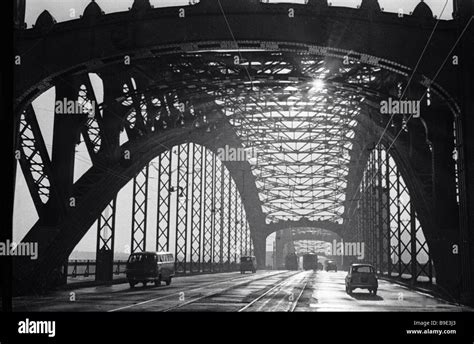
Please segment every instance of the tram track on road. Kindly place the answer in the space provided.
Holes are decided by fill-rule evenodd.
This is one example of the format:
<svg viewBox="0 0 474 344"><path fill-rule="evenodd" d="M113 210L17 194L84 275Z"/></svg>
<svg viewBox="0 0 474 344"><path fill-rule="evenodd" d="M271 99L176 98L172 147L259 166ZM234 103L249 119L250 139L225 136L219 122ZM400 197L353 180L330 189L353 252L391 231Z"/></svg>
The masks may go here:
<svg viewBox="0 0 474 344"><path fill-rule="evenodd" d="M293 312L296 308L301 297L309 281L309 277L305 271L301 272L295 274L275 285L270 289L253 300L245 306L238 310L238 312L242 312L246 311L258 303L266 298L269 298L256 310L260 311L268 304L275 299L278 298L278 292L282 290L285 286L294 284L295 280L293 278L303 274L303 285L300 291L295 299L289 299L288 294L283 297L279 296L278 307L288 296L288 301L291 301L290 307L285 311L289 312ZM297 284L299 282L296 280Z"/></svg>
<svg viewBox="0 0 474 344"><path fill-rule="evenodd" d="M245 276L238 276L216 282L217 281L210 282L200 285L197 287L191 287L179 289L171 294L165 295L124 306L117 308L112 309L107 312L117 312L134 308L154 303L154 302L161 301L178 297L183 294L190 293L195 293L205 289L211 286L215 286L240 280L249 278L249 275ZM243 283L249 283L263 279L273 277L285 273L284 270L280 272L267 274L258 278L253 279ZM182 303L176 306L170 307L160 311L166 312L173 309L178 308L196 301L191 301L186 302ZM202 297L198 298L201 299Z"/></svg>
<svg viewBox="0 0 474 344"><path fill-rule="evenodd" d="M241 287L249 285L249 284L280 275L289 273L285 271L274 274L270 275L266 275L258 278L253 279L236 284L232 284L231 286L200 296L188 301L168 308L162 311L168 312L180 309L187 306L198 303L204 300L219 296ZM290 277L298 273L293 273L288 277L284 277L283 282L287 280Z"/></svg>
<svg viewBox="0 0 474 344"><path fill-rule="evenodd" d="M306 277L303 287L302 287L300 292L297 297L293 302L289 310L289 312L294 312L304 292L305 291L308 284L312 275Z"/></svg>
<svg viewBox="0 0 474 344"><path fill-rule="evenodd" d="M273 293L280 290L284 287L293 283L296 277L300 276L303 272L300 271L296 272L285 272L268 276L264 276L260 278L254 279L233 285L223 289L217 290L195 298L186 302L170 307L163 311L168 312L182 310L186 311L186 307L197 305L206 300L211 300L217 297L224 296L232 291L249 285L258 281L279 276L277 275L286 274L284 278L271 285L268 290L265 286L263 294L262 292L244 306L237 309L237 312L244 312L253 306ZM306 277L304 286L290 307L291 312L295 308L308 282Z"/></svg>

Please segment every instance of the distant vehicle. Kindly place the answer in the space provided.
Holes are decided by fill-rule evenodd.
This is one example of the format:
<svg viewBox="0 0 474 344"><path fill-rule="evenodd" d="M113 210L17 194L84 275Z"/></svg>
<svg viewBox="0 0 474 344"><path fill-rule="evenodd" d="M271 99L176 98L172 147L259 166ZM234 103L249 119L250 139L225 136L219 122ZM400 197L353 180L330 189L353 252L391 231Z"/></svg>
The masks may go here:
<svg viewBox="0 0 474 344"><path fill-rule="evenodd" d="M165 281L166 285L170 285L173 277L175 275L174 260L173 254L168 252L144 252L142 253L134 253L129 256L126 269L126 276L131 288L135 287L136 283L143 283L144 287L149 282L154 282L156 286L161 285L161 281Z"/></svg>
<svg viewBox="0 0 474 344"><path fill-rule="evenodd" d="M345 283L346 291L350 295L354 289L359 288L364 289L368 289L373 295L377 294L378 285L378 281L376 275L375 270L373 266L368 264L352 264L349 269L349 271L345 279Z"/></svg>
<svg viewBox="0 0 474 344"><path fill-rule="evenodd" d="M318 266L317 267L318 261L318 256L315 254L307 254L303 255L303 269L306 270L317 270Z"/></svg>
<svg viewBox="0 0 474 344"><path fill-rule="evenodd" d="M333 260L328 260L327 259L326 264L325 270L328 271L336 271L337 273L337 265L335 261Z"/></svg>
<svg viewBox="0 0 474 344"><path fill-rule="evenodd" d="M285 269L288 270L298 270L298 258L296 254L295 253L291 253L287 255L285 259Z"/></svg>
<svg viewBox="0 0 474 344"><path fill-rule="evenodd" d="M241 274L243 274L247 271L251 271L252 273L256 273L257 267L256 257L254 256L242 256L240 259L240 268Z"/></svg>
<svg viewBox="0 0 474 344"><path fill-rule="evenodd" d="M337 272L337 264L333 261L332 260L328 260L327 262L326 260L326 265L325 270L328 271L332 270L336 272Z"/></svg>

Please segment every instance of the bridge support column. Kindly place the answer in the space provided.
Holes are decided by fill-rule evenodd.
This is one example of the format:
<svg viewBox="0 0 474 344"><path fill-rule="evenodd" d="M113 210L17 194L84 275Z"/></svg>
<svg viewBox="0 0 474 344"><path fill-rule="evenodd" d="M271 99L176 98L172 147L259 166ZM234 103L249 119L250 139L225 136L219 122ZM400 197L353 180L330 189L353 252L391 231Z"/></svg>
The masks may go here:
<svg viewBox="0 0 474 344"><path fill-rule="evenodd" d="M229 272L230 266L230 205L230 191L231 193L230 177L223 165L222 170L222 174L221 185L222 189L221 198L221 228L222 234L221 257L222 257L221 264L222 269Z"/></svg>
<svg viewBox="0 0 474 344"><path fill-rule="evenodd" d="M234 249L235 225L234 218L233 199L233 194L235 190L235 186L232 183L232 178L229 172L227 181L228 189L228 197L227 202L228 209L227 228L228 234L227 239L228 237L227 248L227 267L228 271L231 271L233 266L233 259L234 259L233 255Z"/></svg>
<svg viewBox="0 0 474 344"><path fill-rule="evenodd" d="M223 217L224 211L224 171L222 165L217 165L217 159L215 156L214 160L215 172L215 185L214 196L215 202L213 207L214 221L213 251L213 272L221 272L223 269L223 251L224 243L223 245L224 235L224 221Z"/></svg>
<svg viewBox="0 0 474 344"><path fill-rule="evenodd" d="M456 177L455 162L453 158L454 144L454 134L453 120L448 111L441 108L428 108L427 119L429 130L429 137L432 144L433 194L433 206L434 224L432 245L431 249L436 269L436 283L453 297L459 300L460 284L460 262L456 247L459 247L459 212L456 193Z"/></svg>
<svg viewBox="0 0 474 344"><path fill-rule="evenodd" d="M205 149L203 150L204 157L204 180L203 184L204 188L203 221L203 243L202 252L203 272L212 272L213 254L213 244L215 233L215 216L216 194L216 156L212 154L209 150Z"/></svg>
<svg viewBox="0 0 474 344"><path fill-rule="evenodd" d="M148 163L138 174L134 179L133 186L132 224L131 249L131 253L140 252L144 252L146 249L147 217L148 209L148 187L149 167Z"/></svg>
<svg viewBox="0 0 474 344"><path fill-rule="evenodd" d="M102 282L112 281L113 277L114 244L115 236L116 201L115 197L110 204L105 208L98 220L97 227L97 238L96 261L96 281L104 281Z"/></svg>
<svg viewBox="0 0 474 344"><path fill-rule="evenodd" d="M190 167L189 158L189 144L185 144L177 147L177 178L175 191L178 193L176 199L176 225L175 248L175 263L176 271L182 273L186 273L188 268L187 263L188 252L187 248L188 236L188 203L189 167Z"/></svg>
<svg viewBox="0 0 474 344"><path fill-rule="evenodd" d="M171 150L160 155L158 159L158 179L157 183L158 189L157 214L157 226L156 249L158 251L164 251L168 252L170 249L170 232L171 208L172 170L173 154Z"/></svg>
<svg viewBox="0 0 474 344"><path fill-rule="evenodd" d="M202 221L202 207L203 209L202 201L203 185L205 181L203 181L203 149L201 145L191 144L192 156L192 182L190 199L192 200L191 219L191 237L190 272L201 272L202 267L201 263L202 245L202 229L201 225Z"/></svg>

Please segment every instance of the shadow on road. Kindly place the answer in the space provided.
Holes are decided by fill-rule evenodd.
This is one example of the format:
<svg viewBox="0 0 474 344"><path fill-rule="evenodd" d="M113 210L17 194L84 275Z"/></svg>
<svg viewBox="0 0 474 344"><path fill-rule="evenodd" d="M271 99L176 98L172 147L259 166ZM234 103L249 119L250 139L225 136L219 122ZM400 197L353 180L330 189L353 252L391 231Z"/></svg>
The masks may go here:
<svg viewBox="0 0 474 344"><path fill-rule="evenodd" d="M368 293L365 293L361 292L355 293L353 292L350 296L358 300L378 301L382 301L384 300L381 296L377 295L375 295L375 296Z"/></svg>

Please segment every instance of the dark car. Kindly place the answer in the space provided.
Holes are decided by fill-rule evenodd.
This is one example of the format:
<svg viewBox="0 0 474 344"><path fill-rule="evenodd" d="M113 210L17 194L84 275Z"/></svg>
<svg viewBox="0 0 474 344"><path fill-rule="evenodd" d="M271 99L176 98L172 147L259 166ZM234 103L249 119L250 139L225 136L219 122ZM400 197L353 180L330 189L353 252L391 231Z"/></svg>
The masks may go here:
<svg viewBox="0 0 474 344"><path fill-rule="evenodd" d="M136 283L143 283L144 287L149 282L154 282L156 286L160 285L161 281L165 281L166 285L170 285L175 274L173 253L164 252L144 252L142 253L135 253L131 254L127 262L126 275L131 288L135 287Z"/></svg>
<svg viewBox="0 0 474 344"><path fill-rule="evenodd" d="M336 272L337 272L337 266L335 262L331 260L327 260L329 261L326 261L326 265L325 270L328 271L332 270Z"/></svg>
<svg viewBox="0 0 474 344"><path fill-rule="evenodd" d="M243 274L247 271L251 271L252 273L256 273L257 268L256 257L252 256L244 256L240 258L240 268L241 274Z"/></svg>
<svg viewBox="0 0 474 344"><path fill-rule="evenodd" d="M345 279L345 285L347 294L351 294L354 289L359 288L364 289L368 289L373 295L377 294L378 285L378 281L376 275L375 270L373 266L369 264L352 264L349 270L348 274Z"/></svg>

